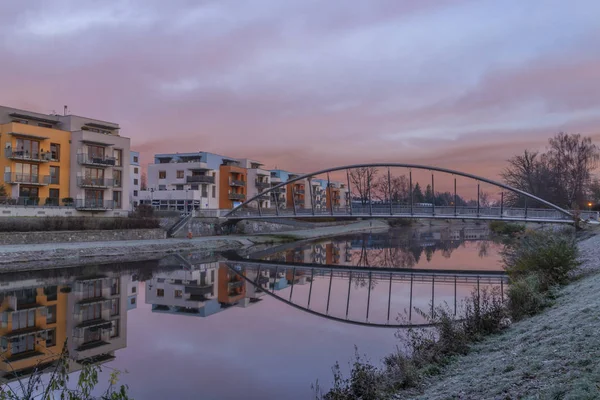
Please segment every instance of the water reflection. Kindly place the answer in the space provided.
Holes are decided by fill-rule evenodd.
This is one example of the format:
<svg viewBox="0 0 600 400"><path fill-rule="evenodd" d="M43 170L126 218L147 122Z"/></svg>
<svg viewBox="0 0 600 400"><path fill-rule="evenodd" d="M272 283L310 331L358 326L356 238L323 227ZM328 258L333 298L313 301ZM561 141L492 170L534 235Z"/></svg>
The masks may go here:
<svg viewBox="0 0 600 400"><path fill-rule="evenodd" d="M67 338L71 371L76 371L87 361L132 371L124 380L131 386L135 398L195 398L193 385L186 386L182 381L197 382L197 368L214 380L215 365L222 365L253 377L245 382L258 392L281 382L280 390L295 390L286 398L308 398L310 381L317 378L327 381L332 363L350 356L354 344L376 357L393 349L393 331L369 327L392 327L404 324L395 319L400 314L417 324L426 322L412 311L416 308L427 311L431 306L447 303L452 309L473 290L492 284L504 285L496 264L496 244L482 240L489 233L465 230L461 232L420 230L393 230L389 234L357 235L256 253L264 259L243 259L229 255L198 253L175 255L152 261L0 274L0 382L6 382L54 364ZM207 398L245 397L247 389L214 385L206 377ZM153 379L165 378L161 372L146 368L157 360L182 379L153 385ZM297 351L288 345L303 340L307 345ZM280 356L283 352L294 359L293 365ZM267 347L271 350L266 353L258 350ZM486 253L479 255L486 242ZM266 399L271 392L261 392Z"/></svg>

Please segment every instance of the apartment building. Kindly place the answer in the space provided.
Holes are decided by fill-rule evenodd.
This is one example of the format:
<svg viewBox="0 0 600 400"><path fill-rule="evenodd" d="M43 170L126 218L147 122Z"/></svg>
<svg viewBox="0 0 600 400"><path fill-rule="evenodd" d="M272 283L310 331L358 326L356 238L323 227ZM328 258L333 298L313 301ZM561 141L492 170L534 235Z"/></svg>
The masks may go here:
<svg viewBox="0 0 600 400"><path fill-rule="evenodd" d="M141 189L141 176L140 157L140 153L136 151L130 151L130 169L129 173L130 179L130 185L129 196L131 205L130 209L134 209L139 203L139 193Z"/></svg>
<svg viewBox="0 0 600 400"><path fill-rule="evenodd" d="M73 199L76 210L87 211L128 210L130 206L130 139L119 135L120 127L115 123L73 115L48 115L0 106L0 144L5 151L0 158L0 166L3 170L2 183L9 186L10 197L24 203L58 205L62 199Z"/></svg>
<svg viewBox="0 0 600 400"><path fill-rule="evenodd" d="M271 196L270 200L273 207L277 207L284 210L287 206L287 190L286 185L278 188L271 191ZM271 188L275 187L282 183L285 183L289 178L287 171L277 170L271 170L270 173Z"/></svg>
<svg viewBox="0 0 600 400"><path fill-rule="evenodd" d="M271 188L271 172L263 168L263 164L259 163L259 162L247 159L241 159L240 162L241 166L245 168L247 172L247 199L251 198ZM271 208L271 196L269 193L258 198L261 208Z"/></svg>
<svg viewBox="0 0 600 400"><path fill-rule="evenodd" d="M70 197L70 146L71 132L63 128L58 117L14 109L0 106L0 147L4 150L0 155L0 184L4 184L9 197L18 204L25 205L60 205L63 198Z"/></svg>
<svg viewBox="0 0 600 400"><path fill-rule="evenodd" d="M154 163L148 166L148 190L140 192L140 203L150 204L157 209L193 210L210 209L230 209L242 203L247 197L248 171L239 160L207 152L189 153L159 154L155 155Z"/></svg>

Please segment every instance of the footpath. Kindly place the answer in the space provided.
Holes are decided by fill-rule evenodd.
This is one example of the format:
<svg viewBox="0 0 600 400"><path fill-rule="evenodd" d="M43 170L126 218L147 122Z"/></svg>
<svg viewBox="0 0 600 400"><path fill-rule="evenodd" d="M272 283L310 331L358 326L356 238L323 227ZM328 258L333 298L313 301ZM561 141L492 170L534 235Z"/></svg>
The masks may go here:
<svg viewBox="0 0 600 400"><path fill-rule="evenodd" d="M596 235L579 243L583 264L580 269L583 276L561 290L553 306L540 314L515 324L502 334L489 337L473 348L472 352L456 361L440 376L435 377L425 384L425 392L412 399L503 399L600 399L600 291L600 236ZM407 397L398 395L398 399Z"/></svg>
<svg viewBox="0 0 600 400"><path fill-rule="evenodd" d="M247 248L255 245L277 243L296 240L316 239L371 230L384 230L390 228L384 221L360 221L355 223L345 225L329 226L311 229L304 229L276 234L235 235L199 237L188 239L173 238L169 239L90 242L32 244L8 245L0 246L0 271L60 267L90 259L101 261L106 260L122 262L154 258L174 252L193 251L220 251Z"/></svg>

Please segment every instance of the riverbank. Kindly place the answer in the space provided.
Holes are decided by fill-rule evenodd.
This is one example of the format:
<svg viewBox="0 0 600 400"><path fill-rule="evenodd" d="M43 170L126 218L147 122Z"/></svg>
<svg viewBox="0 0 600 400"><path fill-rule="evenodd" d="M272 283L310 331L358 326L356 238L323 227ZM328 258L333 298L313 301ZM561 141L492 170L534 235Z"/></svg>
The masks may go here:
<svg viewBox="0 0 600 400"><path fill-rule="evenodd" d="M583 264L580 269L582 275L578 280L561 289L553 306L539 314L515 324L502 334L491 336L474 346L469 354L456 360L441 375L430 378L423 384L424 392L411 399L518 399L523 398L540 399L600 399L600 319L598 315L600 284L600 236L596 235L579 243ZM409 398L403 393L395 398Z"/></svg>
<svg viewBox="0 0 600 400"><path fill-rule="evenodd" d="M222 251L249 248L253 246L275 244L297 240L316 239L364 231L386 230L390 227L384 221L361 221L351 224L325 227L285 232L285 234L269 234L214 236L184 239L137 240L90 242L62 243L30 244L0 246L0 271L10 271L62 267L87 263L118 262L124 262L155 258L159 258L170 253L198 251Z"/></svg>

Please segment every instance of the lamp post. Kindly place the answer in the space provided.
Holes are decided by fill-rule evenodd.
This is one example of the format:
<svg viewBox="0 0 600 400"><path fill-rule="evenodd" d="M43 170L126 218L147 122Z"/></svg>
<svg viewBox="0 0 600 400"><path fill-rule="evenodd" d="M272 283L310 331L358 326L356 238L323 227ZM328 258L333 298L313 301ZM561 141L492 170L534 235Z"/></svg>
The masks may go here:
<svg viewBox="0 0 600 400"><path fill-rule="evenodd" d="M588 202L589 211L591 211L593 204L592 202Z"/></svg>

